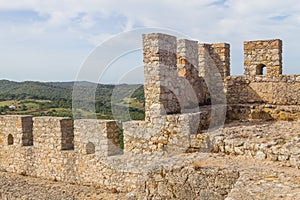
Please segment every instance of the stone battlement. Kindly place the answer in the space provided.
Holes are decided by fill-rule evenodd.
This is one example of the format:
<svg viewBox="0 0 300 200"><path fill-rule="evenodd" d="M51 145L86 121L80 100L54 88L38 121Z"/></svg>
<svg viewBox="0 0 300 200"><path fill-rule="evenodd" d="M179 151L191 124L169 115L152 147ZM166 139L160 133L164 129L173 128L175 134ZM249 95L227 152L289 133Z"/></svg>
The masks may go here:
<svg viewBox="0 0 300 200"><path fill-rule="evenodd" d="M68 118L20 116L0 116L0 170L65 182L98 186L125 192L141 191L151 196L157 194L150 188L158 187L157 175L162 173L155 165L161 166L160 159L165 159L178 154L183 155L194 152L203 153L223 153L245 155L262 160L268 158L273 161L281 161L296 167L300 167L297 156L290 150L282 152L276 150L282 147L287 148L278 140L269 135L265 137L265 144L270 137L275 140L272 151L264 149L269 147L261 145L257 149L251 147L259 144L256 138L255 129L261 126L253 126L247 131L240 130L243 134L242 146L235 143L241 143L241 138L235 139L235 132L238 128L223 128L224 124L229 123L233 120L246 121L294 121L284 123L282 130L292 135L290 127L295 127L296 121L300 119L300 75L282 75L282 40L249 41L244 43L244 76L230 76L230 45L225 43L211 44L203 44L196 41L181 39L166 34L154 33L143 35L143 46L145 81L145 121L131 121L123 123L124 151L120 147L120 135L121 131L116 121L81 119L74 121ZM225 171L226 176L234 174L234 178L230 179L231 185L238 177L237 172ZM276 127L267 134L272 134L280 125L265 125L263 131L269 131L269 127ZM224 196L231 188L227 188L216 195ZM296 137L289 142L294 145ZM251 136L251 141L243 140ZM150 185L149 181L155 182L154 186Z"/></svg>
<svg viewBox="0 0 300 200"><path fill-rule="evenodd" d="M16 147L27 147L32 146L41 150L57 152L62 151L73 150L75 149L82 154L96 153L106 155L112 155L120 153L119 133L120 131L115 121L105 120L73 120L69 118L55 117L37 117L17 115L0 116L0 123L1 121L0 129L1 147L8 149Z"/></svg>

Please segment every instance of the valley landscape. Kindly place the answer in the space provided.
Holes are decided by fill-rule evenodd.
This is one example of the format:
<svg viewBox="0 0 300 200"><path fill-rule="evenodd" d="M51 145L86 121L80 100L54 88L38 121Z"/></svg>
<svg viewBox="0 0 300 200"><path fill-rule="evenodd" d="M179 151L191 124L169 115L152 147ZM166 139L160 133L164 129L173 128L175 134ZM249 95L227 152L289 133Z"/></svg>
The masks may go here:
<svg viewBox="0 0 300 200"><path fill-rule="evenodd" d="M0 80L0 111L1 115L22 115L45 116L68 117L74 118L72 112L72 95L73 87L75 82L35 82L31 81L21 82L16 82L5 80ZM110 85L98 84L87 82L79 82L78 85L83 88L96 87L95 101L89 102L95 106L96 115L98 119L113 119L111 98L114 88L119 93L117 94L123 98L113 102L113 106L117 108L116 110L123 111L121 110L129 109L130 117L135 120L140 120L144 119L144 93L142 85L129 85L125 84L121 85ZM80 111L80 117L88 118L92 118L93 116L90 110L83 107ZM128 121L130 119L123 119L124 121ZM84 95L81 99L85 99ZM133 94L129 96L132 92Z"/></svg>

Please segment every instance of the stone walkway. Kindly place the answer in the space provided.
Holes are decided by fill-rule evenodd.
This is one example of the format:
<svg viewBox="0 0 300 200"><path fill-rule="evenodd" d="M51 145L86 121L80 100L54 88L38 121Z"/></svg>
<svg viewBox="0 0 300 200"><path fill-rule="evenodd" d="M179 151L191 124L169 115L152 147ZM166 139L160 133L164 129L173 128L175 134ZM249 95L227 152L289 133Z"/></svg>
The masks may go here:
<svg viewBox="0 0 300 200"><path fill-rule="evenodd" d="M251 158L248 158L244 156L238 156L214 154L191 154L190 157L186 157L186 160L191 159L196 161L188 165L204 168L218 167L220 169L225 169L239 172L239 176L236 182L227 196L226 200L277 200L281 199L290 200L300 200L300 170L296 169L297 168L283 166L280 162L267 161L267 160L262 161ZM198 199L204 199L199 197Z"/></svg>
<svg viewBox="0 0 300 200"><path fill-rule="evenodd" d="M0 200L64 200L84 200L117 199L124 199L126 195L114 193L116 191L105 191L100 188L96 188L85 186L81 186L51 181L24 176L14 174L5 172L0 172Z"/></svg>
<svg viewBox="0 0 300 200"><path fill-rule="evenodd" d="M234 184L227 186L220 185L222 187L231 188L228 194L225 194L226 200L250 200L254 199L271 200L283 199L290 200L296 200L300 199L300 170L291 167L281 166L280 162L262 161L247 158L243 156L235 156L215 154L195 153L185 155L177 155L176 157L166 159L162 167L166 169L171 167L168 161L173 160L174 167L177 168L181 165L188 169L194 169L206 171L207 170L216 170L216 172L229 171L238 172L238 177ZM137 194L133 195L129 194L116 193L116 191L105 191L100 188L96 188L85 186L81 186L55 182L3 172L0 172L0 191L3 200L8 199L52 199L50 200L63 199L150 199L149 195ZM163 176L165 180L160 180L156 178L150 181L164 181L170 185L171 179L167 180L174 171L168 172ZM213 185L225 184L226 181L215 178ZM200 182L193 183L193 178L185 183L188 184L197 184L204 187L207 186ZM167 199L159 197L159 192L156 196L152 196L151 199ZM200 192L198 197L194 197L189 199L204 199L199 196L204 194ZM212 198L207 199L224 199L224 197L216 196ZM164 194L167 192L163 190L160 193ZM153 175L158 175L155 171ZM174 197L173 199L183 199ZM184 195L181 190L181 195ZM207 185L208 188L212 186Z"/></svg>
<svg viewBox="0 0 300 200"><path fill-rule="evenodd" d="M232 155L242 155L260 160L264 160L279 161L282 165L300 168L300 121L280 121L276 122L266 122L262 123L244 122L235 122L227 125L222 129L214 133L207 133L209 136L215 152L221 152Z"/></svg>

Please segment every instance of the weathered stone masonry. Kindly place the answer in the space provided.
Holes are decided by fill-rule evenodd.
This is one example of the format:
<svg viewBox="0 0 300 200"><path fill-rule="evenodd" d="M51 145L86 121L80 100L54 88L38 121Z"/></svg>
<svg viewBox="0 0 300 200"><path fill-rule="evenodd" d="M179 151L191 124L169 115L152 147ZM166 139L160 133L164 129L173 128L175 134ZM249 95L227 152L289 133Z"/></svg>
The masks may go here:
<svg viewBox="0 0 300 200"><path fill-rule="evenodd" d="M244 42L244 62L245 76L248 76L263 75L263 68L266 67L266 75L269 76L277 76L282 74L282 41L278 39L274 40L270 40L252 41Z"/></svg>
<svg viewBox="0 0 300 200"><path fill-rule="evenodd" d="M145 76L145 121L123 122L124 150L120 150L119 139L120 131L116 121L82 119L73 121L67 118L19 116L0 116L0 169L9 172L66 182L104 187L124 192L138 191L139 194L144 194L149 198L181 198L188 194L193 198L200 196L204 198L212 197L223 200L239 177L239 173L232 168L206 167L208 168L188 167L190 163L196 162L201 155L191 158L184 164L186 152L209 152L245 155L255 158L279 161L291 166L300 167L299 155L280 142L282 137L290 144L297 144L298 139L296 135L291 141L285 136L271 137L267 135L264 141L273 148L268 150L256 140L257 132L242 128L222 128L223 123L233 120L272 120L295 121L300 119L300 75L282 75L282 40L253 41L244 43L245 71L244 76L230 76L230 45L225 43L213 44L202 44L192 40L180 39L164 34L155 33L143 35L144 68ZM297 122L287 122L282 124L269 125L263 130L272 132L280 126L285 134L299 129L294 127ZM207 184L197 183L196 178L200 180L207 174L212 178L207 180ZM191 177L188 188L182 181L183 174ZM235 138L237 131L252 140L246 141L241 137ZM182 154L175 163L167 157ZM221 179L227 180L228 185L220 184ZM276 141L269 144L269 137ZM262 74L265 66L266 74Z"/></svg>

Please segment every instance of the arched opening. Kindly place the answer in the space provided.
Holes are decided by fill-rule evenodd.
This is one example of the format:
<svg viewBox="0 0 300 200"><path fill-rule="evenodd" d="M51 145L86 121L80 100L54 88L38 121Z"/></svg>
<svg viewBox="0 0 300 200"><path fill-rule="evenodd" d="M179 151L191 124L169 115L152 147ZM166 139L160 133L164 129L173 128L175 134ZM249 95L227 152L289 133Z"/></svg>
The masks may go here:
<svg viewBox="0 0 300 200"><path fill-rule="evenodd" d="M14 143L14 139L12 135L10 133L8 136L8 145L13 145Z"/></svg>
<svg viewBox="0 0 300 200"><path fill-rule="evenodd" d="M258 66L257 64L256 71L256 75L266 75L266 66L263 64L259 64Z"/></svg>
<svg viewBox="0 0 300 200"><path fill-rule="evenodd" d="M95 152L95 146L92 142L88 142L86 146L86 153L89 154L94 154Z"/></svg>

